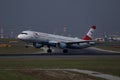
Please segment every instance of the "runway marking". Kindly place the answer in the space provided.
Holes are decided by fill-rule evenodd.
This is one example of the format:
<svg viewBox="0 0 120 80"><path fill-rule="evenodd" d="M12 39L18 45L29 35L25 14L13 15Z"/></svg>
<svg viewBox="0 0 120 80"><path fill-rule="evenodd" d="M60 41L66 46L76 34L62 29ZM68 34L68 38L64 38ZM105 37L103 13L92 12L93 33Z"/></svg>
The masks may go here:
<svg viewBox="0 0 120 80"><path fill-rule="evenodd" d="M120 80L120 77L111 75L98 72L94 71L85 70L75 69L45 69L35 68L33 69L0 69L1 70L63 70L76 72L90 75L90 76L97 77L109 80Z"/></svg>

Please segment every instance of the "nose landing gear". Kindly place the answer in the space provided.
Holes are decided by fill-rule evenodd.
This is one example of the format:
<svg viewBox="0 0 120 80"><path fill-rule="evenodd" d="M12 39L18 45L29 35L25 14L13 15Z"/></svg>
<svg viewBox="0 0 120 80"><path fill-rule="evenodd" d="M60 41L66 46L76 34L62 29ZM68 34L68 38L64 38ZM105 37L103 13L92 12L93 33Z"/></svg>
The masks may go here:
<svg viewBox="0 0 120 80"><path fill-rule="evenodd" d="M50 48L46 51L49 53L52 53L52 50Z"/></svg>
<svg viewBox="0 0 120 80"><path fill-rule="evenodd" d="M52 49L48 48L47 51L47 53L52 53ZM68 50L67 49L63 49L63 53L68 53Z"/></svg>

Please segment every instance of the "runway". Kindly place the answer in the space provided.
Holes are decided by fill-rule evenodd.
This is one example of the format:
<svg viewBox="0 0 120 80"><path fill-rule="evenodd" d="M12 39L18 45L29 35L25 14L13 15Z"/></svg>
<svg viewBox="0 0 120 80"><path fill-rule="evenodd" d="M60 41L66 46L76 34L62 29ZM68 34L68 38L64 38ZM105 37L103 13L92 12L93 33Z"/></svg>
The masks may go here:
<svg viewBox="0 0 120 80"><path fill-rule="evenodd" d="M54 52L52 53L46 53L44 52L40 53L42 52L30 53L32 54L26 53L12 54L13 53L7 54L0 54L0 59L5 58L70 58L85 57L120 57L120 53L119 52L109 51L99 49L92 47L89 48L77 50L69 50L69 53L65 53L59 52L62 50L60 49L54 49Z"/></svg>
<svg viewBox="0 0 120 80"><path fill-rule="evenodd" d="M120 53L120 52L114 51L105 50L93 47L87 47L89 48L79 49L68 49L68 53L65 54L89 54L91 55L96 54L94 55L101 54L110 54L114 53L114 54L116 53ZM52 48L53 53L57 53L64 54L66 53L62 53L62 49L54 48ZM47 53L47 48L43 48L44 52L42 53ZM39 53L39 52L38 51L38 53Z"/></svg>

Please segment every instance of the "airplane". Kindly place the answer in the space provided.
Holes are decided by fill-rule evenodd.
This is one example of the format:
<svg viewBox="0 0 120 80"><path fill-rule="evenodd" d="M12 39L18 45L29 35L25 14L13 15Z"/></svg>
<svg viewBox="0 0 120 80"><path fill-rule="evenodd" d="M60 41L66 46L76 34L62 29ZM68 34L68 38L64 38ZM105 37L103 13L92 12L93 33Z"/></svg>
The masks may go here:
<svg viewBox="0 0 120 80"><path fill-rule="evenodd" d="M68 49L81 49L85 48L90 47L95 44L95 41L92 40L92 35L94 31L96 28L96 26L94 25L92 26L91 26L87 34L85 35L83 39L77 38L69 37L58 35L45 33L33 31L28 30L26 31L22 31L22 33L21 33L16 37L19 39L26 42L27 43L32 43L32 45L36 48L40 48L46 46L48 47L47 51L48 53L52 53L52 51L51 47L55 47L60 48L63 50L63 53L67 53L68 51Z"/></svg>

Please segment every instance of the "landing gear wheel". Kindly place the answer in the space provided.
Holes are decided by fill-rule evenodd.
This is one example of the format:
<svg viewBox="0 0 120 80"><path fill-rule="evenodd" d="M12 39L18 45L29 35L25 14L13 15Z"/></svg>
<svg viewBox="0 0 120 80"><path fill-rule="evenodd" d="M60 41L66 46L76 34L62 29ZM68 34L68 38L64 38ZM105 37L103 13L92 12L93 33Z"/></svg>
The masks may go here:
<svg viewBox="0 0 120 80"><path fill-rule="evenodd" d="M30 46L25 46L25 48L28 48Z"/></svg>
<svg viewBox="0 0 120 80"><path fill-rule="evenodd" d="M68 51L69 50L65 49L64 48L63 53L68 53Z"/></svg>
<svg viewBox="0 0 120 80"><path fill-rule="evenodd" d="M47 52L50 53L53 51L50 49L48 49Z"/></svg>

